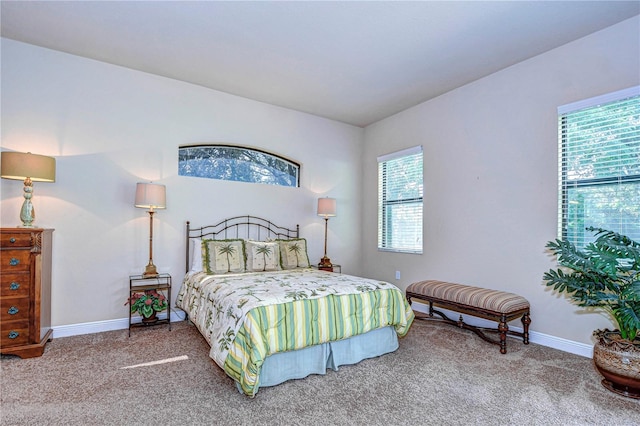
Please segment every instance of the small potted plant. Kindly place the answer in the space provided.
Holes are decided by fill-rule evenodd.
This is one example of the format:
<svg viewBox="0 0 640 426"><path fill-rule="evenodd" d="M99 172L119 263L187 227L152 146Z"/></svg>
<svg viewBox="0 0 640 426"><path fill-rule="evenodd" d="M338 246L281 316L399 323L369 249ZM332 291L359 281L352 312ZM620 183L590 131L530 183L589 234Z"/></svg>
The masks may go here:
<svg viewBox="0 0 640 426"><path fill-rule="evenodd" d="M577 249L570 241L557 240L548 242L546 246L557 258L560 268L545 273L543 279L547 286L552 286L555 291L567 294L578 306L603 309L609 314L617 326L616 330L597 330L593 333L597 340L594 349L593 359L598 370L604 377L602 384L611 391L631 398L640 398L640 244L621 234L600 228L588 227L587 230L595 234L596 240L588 245L582 250Z"/></svg>
<svg viewBox="0 0 640 426"><path fill-rule="evenodd" d="M157 321L156 313L164 311L168 306L166 298L164 295L152 289L153 290L146 290L142 293L135 293L129 298L125 304L130 304L131 313L137 313L143 317L142 322L149 323Z"/></svg>

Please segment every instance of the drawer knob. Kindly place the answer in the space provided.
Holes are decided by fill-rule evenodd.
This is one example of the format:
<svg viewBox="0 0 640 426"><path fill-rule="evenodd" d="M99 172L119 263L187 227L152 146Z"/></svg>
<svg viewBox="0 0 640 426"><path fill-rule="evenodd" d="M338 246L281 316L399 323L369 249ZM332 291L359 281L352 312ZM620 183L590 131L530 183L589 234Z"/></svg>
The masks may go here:
<svg viewBox="0 0 640 426"><path fill-rule="evenodd" d="M10 286L10 290L18 290L20 286L21 285L17 282L11 282Z"/></svg>
<svg viewBox="0 0 640 426"><path fill-rule="evenodd" d="M12 266L16 266L20 263L19 259L15 258L11 258L9 263L11 267Z"/></svg>
<svg viewBox="0 0 640 426"><path fill-rule="evenodd" d="M8 333L8 337L11 339L14 339L18 337L19 335L19 333L15 331L12 331Z"/></svg>
<svg viewBox="0 0 640 426"><path fill-rule="evenodd" d="M11 242L9 243L15 243L16 239L12 237L9 241Z"/></svg>
<svg viewBox="0 0 640 426"><path fill-rule="evenodd" d="M7 310L8 314L13 315L17 314L19 311L18 307L12 306Z"/></svg>

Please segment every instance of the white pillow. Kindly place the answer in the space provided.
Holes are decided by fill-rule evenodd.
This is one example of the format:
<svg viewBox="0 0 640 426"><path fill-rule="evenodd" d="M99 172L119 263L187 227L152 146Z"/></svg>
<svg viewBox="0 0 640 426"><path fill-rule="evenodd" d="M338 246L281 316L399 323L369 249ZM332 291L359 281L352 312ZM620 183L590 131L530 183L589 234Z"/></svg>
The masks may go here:
<svg viewBox="0 0 640 426"><path fill-rule="evenodd" d="M190 257L189 257L191 265L190 266L190 272L194 273L203 271L202 256L202 240L199 238L195 239L190 239Z"/></svg>
<svg viewBox="0 0 640 426"><path fill-rule="evenodd" d="M247 256L247 263L246 267L247 271L271 271L280 270L280 254L278 242L267 242L246 240L245 245Z"/></svg>

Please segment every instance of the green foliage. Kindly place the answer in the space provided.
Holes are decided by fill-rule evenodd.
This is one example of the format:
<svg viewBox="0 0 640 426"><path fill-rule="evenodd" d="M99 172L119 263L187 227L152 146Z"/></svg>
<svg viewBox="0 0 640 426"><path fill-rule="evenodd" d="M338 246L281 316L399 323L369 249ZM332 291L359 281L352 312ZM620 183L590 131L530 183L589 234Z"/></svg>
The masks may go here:
<svg viewBox="0 0 640 426"><path fill-rule="evenodd" d="M131 313L137 313L145 318L149 318L155 312L160 312L166 310L168 305L165 296L155 290L145 290L144 293L135 293L129 298L125 304L130 304Z"/></svg>
<svg viewBox="0 0 640 426"><path fill-rule="evenodd" d="M632 341L640 334L640 244L621 234L600 228L588 227L587 230L594 233L597 239L582 250L577 249L571 242L558 240L548 242L546 246L557 258L561 268L549 270L543 276L546 285L561 293L566 293L578 306L602 308L610 314L616 323L623 338Z"/></svg>

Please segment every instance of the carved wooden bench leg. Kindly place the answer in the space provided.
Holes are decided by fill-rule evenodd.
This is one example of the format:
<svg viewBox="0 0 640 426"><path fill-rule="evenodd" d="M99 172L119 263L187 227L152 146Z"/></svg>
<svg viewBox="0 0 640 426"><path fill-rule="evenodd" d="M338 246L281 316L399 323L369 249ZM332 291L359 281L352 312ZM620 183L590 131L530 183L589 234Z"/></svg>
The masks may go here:
<svg viewBox="0 0 640 426"><path fill-rule="evenodd" d="M502 354L506 354L507 350L506 349L506 343L507 333L509 329L507 322L506 315L504 314L502 315L501 315L499 323L498 328L500 339L500 353Z"/></svg>
<svg viewBox="0 0 640 426"><path fill-rule="evenodd" d="M525 344L529 344L529 325L531 322L530 316L528 312L523 315L521 322L522 320L523 326L523 343Z"/></svg>

